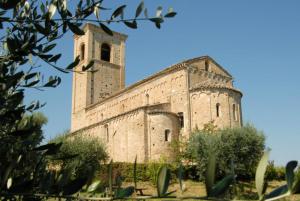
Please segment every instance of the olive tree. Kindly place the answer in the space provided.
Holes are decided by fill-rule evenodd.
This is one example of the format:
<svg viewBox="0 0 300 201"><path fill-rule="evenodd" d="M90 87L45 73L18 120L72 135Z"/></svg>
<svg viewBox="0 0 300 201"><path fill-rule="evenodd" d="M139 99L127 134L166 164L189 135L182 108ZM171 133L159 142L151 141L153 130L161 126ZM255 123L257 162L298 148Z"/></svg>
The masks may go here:
<svg viewBox="0 0 300 201"><path fill-rule="evenodd" d="M188 143L186 156L197 164L198 171L201 179L204 179L208 159L210 152L215 153L218 162L217 165L217 175L221 177L226 173L231 171L232 163L234 166L234 170L238 177L238 179L253 179L254 177L256 166L261 157L265 147L265 137L263 133L257 130L254 126L248 124L243 127L237 128L231 128L216 130L213 132L207 132L207 130L198 130L193 133Z"/></svg>
<svg viewBox="0 0 300 201"><path fill-rule="evenodd" d="M37 100L28 105L24 105L24 91L29 88L33 88L39 90L50 87L54 88L60 84L61 80L60 76L44 75L40 69L47 67L53 68L60 72L65 73L73 72L75 67L79 64L80 58L78 57L67 66L58 66L57 61L61 58L62 54L54 54L53 51L57 43L68 30L78 35L83 35L84 31L80 28L82 24L87 21L98 23L101 28L108 34L113 34L109 27L111 23L119 22L130 28L136 29L138 26L138 21L143 20L153 22L157 28L160 28L165 18L173 17L177 14L170 8L166 14L162 14L162 8L158 6L155 17L149 17L143 1L136 7L134 18L126 18L125 13L126 5L121 5L115 9L111 10L104 7L104 0L75 0L71 2L76 5L73 10L67 4L72 1L62 0L0 0L0 38L1 44L0 67L0 147L7 146L6 157L1 157L0 170L0 193L25 192L43 192L49 193L50 186L45 184L42 185L43 181L49 181L49 177L53 178L53 173L45 171L43 175L38 175L37 169L43 171L45 167L43 163L45 156L55 154L59 149L62 143L54 144L49 144L38 147L32 146L30 150L22 151L15 149L14 143L6 144L5 139L10 139L14 141L20 141L25 143L33 133L33 128L29 126L22 127L18 126L26 114L37 110L44 105ZM21 162L25 155L34 152L36 153L39 159L28 180L18 180L13 177L14 170ZM72 181L76 188L66 189L62 188L66 185L58 182L62 180L57 180L54 184L61 187L64 194L70 194L79 190L86 180ZM110 12L109 18L103 20L99 15L99 11L104 12ZM81 71L89 71L93 64L92 60L87 66L80 66ZM54 190L53 189L52 193L62 193ZM9 162L5 158L10 158ZM72 186L72 183L67 186Z"/></svg>
<svg viewBox="0 0 300 201"><path fill-rule="evenodd" d="M57 153L49 158L48 162L48 166L53 166L54 168L58 168L63 170L66 169L72 172L73 177L80 177L85 176L86 170L90 168L95 172L100 169L100 165L106 162L108 158L108 153L107 153L105 144L100 139L96 138L92 138L86 137L82 135L77 134L76 136L69 136L69 131L67 131L62 134L57 135L54 139L50 140L50 143L62 143L62 145Z"/></svg>

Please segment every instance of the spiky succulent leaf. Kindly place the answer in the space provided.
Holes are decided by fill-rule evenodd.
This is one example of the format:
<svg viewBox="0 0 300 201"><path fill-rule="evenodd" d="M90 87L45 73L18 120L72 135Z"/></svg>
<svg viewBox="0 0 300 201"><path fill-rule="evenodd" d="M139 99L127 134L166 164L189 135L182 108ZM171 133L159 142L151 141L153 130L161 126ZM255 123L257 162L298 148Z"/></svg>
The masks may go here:
<svg viewBox="0 0 300 201"><path fill-rule="evenodd" d="M132 186L130 186L126 188L118 188L115 193L115 198L121 199L122 198L129 197L134 193L134 189L136 189Z"/></svg>
<svg viewBox="0 0 300 201"><path fill-rule="evenodd" d="M210 192L210 196L213 197L218 197L223 194L227 191L234 180L235 175L230 174L225 177L220 181L216 184L214 185Z"/></svg>
<svg viewBox="0 0 300 201"><path fill-rule="evenodd" d="M300 192L300 178L298 178L300 177L296 178L296 182L295 180L292 191L293 194L299 194Z"/></svg>
<svg viewBox="0 0 300 201"><path fill-rule="evenodd" d="M92 193L96 191L101 185L101 181L99 180L96 181L92 183L92 184L88 186L87 191L87 192Z"/></svg>
<svg viewBox="0 0 300 201"><path fill-rule="evenodd" d="M171 174L169 169L165 166L162 166L159 171L157 181L157 189L158 197L162 197L166 196L170 181Z"/></svg>
<svg viewBox="0 0 300 201"><path fill-rule="evenodd" d="M266 170L268 163L269 156L270 152L270 149L267 149L264 153L259 163L256 171L255 180L256 188L260 199L262 199L263 195L264 183L264 178Z"/></svg>
<svg viewBox="0 0 300 201"><path fill-rule="evenodd" d="M181 192L183 192L184 188L183 190L183 180L182 182L183 178L183 167L181 163L180 164L178 170L178 179L180 187Z"/></svg>
<svg viewBox="0 0 300 201"><path fill-rule="evenodd" d="M216 163L216 156L214 152L210 152L208 159L207 167L205 177L205 183L206 191L208 196L211 196L211 192L214 185L215 179Z"/></svg>
<svg viewBox="0 0 300 201"><path fill-rule="evenodd" d="M109 164L108 170L109 182L109 193L112 194L112 165L113 161L111 160Z"/></svg>
<svg viewBox="0 0 300 201"><path fill-rule="evenodd" d="M284 186L281 186L272 191L264 197L266 201L269 200L270 200L283 195L287 193L288 193L288 186L286 185L282 185Z"/></svg>
<svg viewBox="0 0 300 201"><path fill-rule="evenodd" d="M136 155L135 159L133 171L134 181L134 187L136 190L137 186L137 157Z"/></svg>
<svg viewBox="0 0 300 201"><path fill-rule="evenodd" d="M294 170L297 166L298 162L296 161L289 161L286 166L286 176L285 174L286 178L287 184L289 191L292 191L294 180L294 175L295 177Z"/></svg>

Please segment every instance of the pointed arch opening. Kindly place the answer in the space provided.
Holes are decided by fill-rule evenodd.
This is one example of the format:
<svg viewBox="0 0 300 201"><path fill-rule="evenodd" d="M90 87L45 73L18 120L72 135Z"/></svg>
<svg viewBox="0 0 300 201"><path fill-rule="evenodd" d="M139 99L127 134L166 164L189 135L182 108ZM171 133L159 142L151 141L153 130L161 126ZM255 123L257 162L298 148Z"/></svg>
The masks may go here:
<svg viewBox="0 0 300 201"><path fill-rule="evenodd" d="M180 126L180 128L184 128L184 116L183 112L179 112L178 115Z"/></svg>
<svg viewBox="0 0 300 201"><path fill-rule="evenodd" d="M233 113L233 117L234 121L237 121L236 106L234 103L232 108L233 112L232 110Z"/></svg>
<svg viewBox="0 0 300 201"><path fill-rule="evenodd" d="M80 49L80 59L81 61L85 59L85 44L83 44L85 43L81 44Z"/></svg>
<svg viewBox="0 0 300 201"><path fill-rule="evenodd" d="M171 140L171 131L168 129L166 129L165 132L165 136L164 136L165 138L165 142L170 142Z"/></svg>
<svg viewBox="0 0 300 201"><path fill-rule="evenodd" d="M107 123L104 127L105 131L105 136L106 134L105 138L106 136L106 142L109 143L109 131Z"/></svg>
<svg viewBox="0 0 300 201"><path fill-rule="evenodd" d="M111 49L110 45L106 44L108 43L103 43L101 46L101 60L105 61L110 62L110 57Z"/></svg>
<svg viewBox="0 0 300 201"><path fill-rule="evenodd" d="M220 103L217 103L216 106L216 117L220 117L220 111L221 107L220 109Z"/></svg>

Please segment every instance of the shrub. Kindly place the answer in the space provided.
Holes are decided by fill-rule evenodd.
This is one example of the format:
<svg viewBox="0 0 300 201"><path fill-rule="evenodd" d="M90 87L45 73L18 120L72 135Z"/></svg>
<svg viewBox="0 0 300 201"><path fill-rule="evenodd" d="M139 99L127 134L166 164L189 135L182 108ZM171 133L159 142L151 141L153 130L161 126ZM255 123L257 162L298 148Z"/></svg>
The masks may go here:
<svg viewBox="0 0 300 201"><path fill-rule="evenodd" d="M274 165L274 161L269 161L269 163L266 170L266 179L270 181L271 180L285 180L285 167L281 166L279 167L277 167Z"/></svg>
<svg viewBox="0 0 300 201"><path fill-rule="evenodd" d="M134 164L132 163L117 162L113 162L112 167L112 178L114 182L118 176L122 176L123 180L124 181L129 182L133 182L133 174ZM103 164L99 170L98 169L96 179L99 179L105 184L103 185L108 186L108 179L109 177L108 172L109 164ZM140 181L148 181L149 179L148 175L146 173L147 165L145 164L137 164L137 180Z"/></svg>
<svg viewBox="0 0 300 201"><path fill-rule="evenodd" d="M162 162L150 162L148 163L139 163L138 162L136 172L138 182L139 181L143 181L141 182L149 181L154 185L156 185L157 175L160 168L166 164ZM134 165L133 163L119 162L113 162L112 167L113 171L112 172L112 178L114 182L118 176L120 176L124 179L122 180L128 182L133 182L134 178L133 173ZM96 178L101 180L107 187L108 184L108 179L109 177L108 172L108 168L109 164L103 164L97 173L97 174ZM173 180L174 178L175 180L177 173L177 167L170 165L172 164L167 164L167 166L171 171Z"/></svg>
<svg viewBox="0 0 300 201"><path fill-rule="evenodd" d="M261 156L265 146L264 147L265 138L262 132L256 131L258 130L251 125L247 124L245 127L219 130L212 133L204 131L197 130L191 137L187 149L187 155L189 158L197 163L199 178L203 180L205 171L207 164L207 160L209 152L211 151L216 153L217 161L218 161L217 168L217 176L222 177L226 172L230 171L232 161L233 163L235 172L240 179L249 179L253 178L256 166Z"/></svg>
<svg viewBox="0 0 300 201"><path fill-rule="evenodd" d="M59 143L61 142L63 143L59 151L56 155L51 158L51 165L55 164L59 166L64 169L70 169L74 177L79 177L84 176L88 169L94 171L94 172L98 170L100 166L100 164L104 162L108 159L108 155L105 149L105 145L97 138L88 138L80 136L80 135L70 138L67 137L67 132L63 134L56 137L55 139L51 140L51 142ZM56 160L60 158L62 160Z"/></svg>

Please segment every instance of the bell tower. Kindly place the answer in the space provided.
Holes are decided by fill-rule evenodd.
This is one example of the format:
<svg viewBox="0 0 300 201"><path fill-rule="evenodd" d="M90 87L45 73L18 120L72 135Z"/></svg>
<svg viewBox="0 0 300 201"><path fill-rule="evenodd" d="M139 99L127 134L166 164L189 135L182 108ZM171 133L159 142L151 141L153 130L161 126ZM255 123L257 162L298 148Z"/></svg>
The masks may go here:
<svg viewBox="0 0 300 201"><path fill-rule="evenodd" d="M80 55L80 62L75 69L77 71L81 71L83 65L87 65L92 60L94 60L94 64L92 68L90 68L88 72L80 72L82 73L75 72L73 73L72 106L72 123L74 117L78 115L82 115L85 108L106 98L119 91L125 87L125 43L127 36L121 33L113 32L113 36L111 36L106 33L99 27L88 22L83 28L85 35L79 36L74 34L74 58Z"/></svg>

